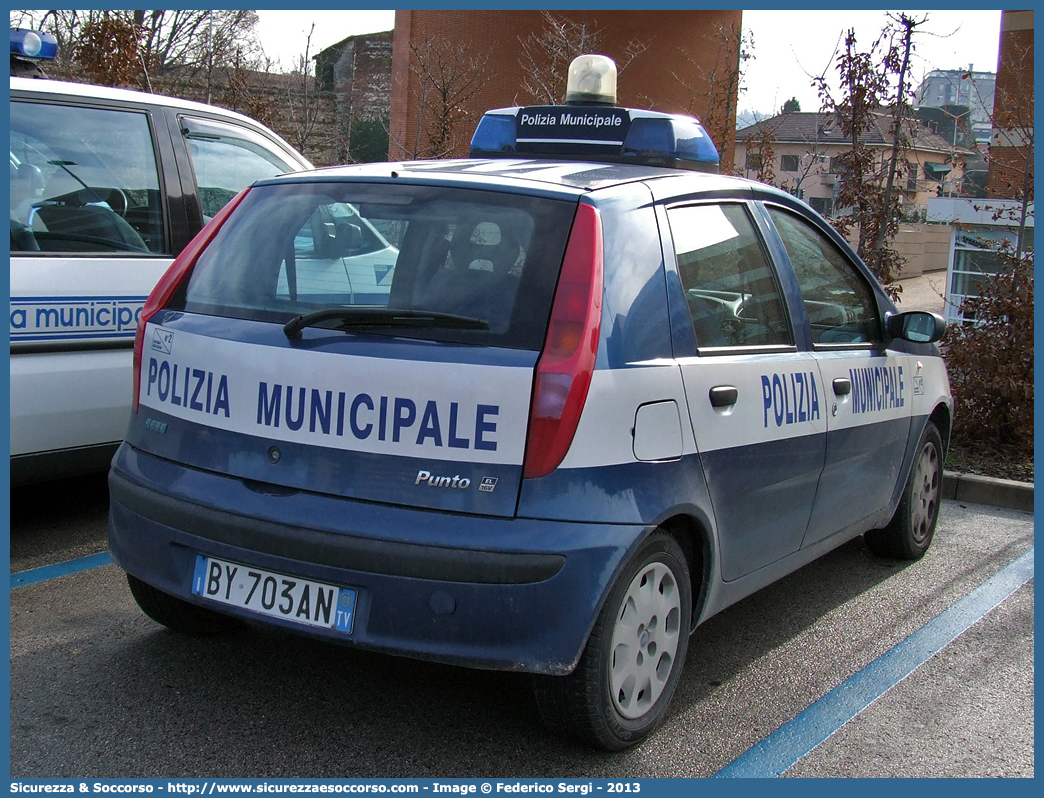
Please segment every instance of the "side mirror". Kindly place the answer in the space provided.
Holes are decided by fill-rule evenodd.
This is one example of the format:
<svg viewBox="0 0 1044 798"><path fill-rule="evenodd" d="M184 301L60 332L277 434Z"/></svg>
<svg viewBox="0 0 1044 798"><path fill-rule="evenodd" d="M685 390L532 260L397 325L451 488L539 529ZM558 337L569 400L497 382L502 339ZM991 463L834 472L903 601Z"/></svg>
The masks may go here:
<svg viewBox="0 0 1044 798"><path fill-rule="evenodd" d="M336 252L338 257L345 257L349 256L362 247L362 233L360 227L356 224L337 221L336 226Z"/></svg>
<svg viewBox="0 0 1044 798"><path fill-rule="evenodd" d="M887 332L893 338L898 338L916 343L933 343L942 339L946 330L946 321L938 314L922 311L912 311L888 316L887 322Z"/></svg>

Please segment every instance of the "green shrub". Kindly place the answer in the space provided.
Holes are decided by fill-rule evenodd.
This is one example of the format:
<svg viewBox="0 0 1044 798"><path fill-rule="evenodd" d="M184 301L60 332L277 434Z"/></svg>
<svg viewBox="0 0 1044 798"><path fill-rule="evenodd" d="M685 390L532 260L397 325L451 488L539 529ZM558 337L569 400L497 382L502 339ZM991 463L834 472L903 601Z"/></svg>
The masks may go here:
<svg viewBox="0 0 1044 798"><path fill-rule="evenodd" d="M978 297L966 299L961 307L966 321L951 328L946 339L946 356L955 403L954 439L977 445L996 445L1018 452L1031 453L1033 449L1034 361L1034 302L1033 257L1031 252L1018 264L1013 253L1008 259L1009 267L981 282Z"/></svg>

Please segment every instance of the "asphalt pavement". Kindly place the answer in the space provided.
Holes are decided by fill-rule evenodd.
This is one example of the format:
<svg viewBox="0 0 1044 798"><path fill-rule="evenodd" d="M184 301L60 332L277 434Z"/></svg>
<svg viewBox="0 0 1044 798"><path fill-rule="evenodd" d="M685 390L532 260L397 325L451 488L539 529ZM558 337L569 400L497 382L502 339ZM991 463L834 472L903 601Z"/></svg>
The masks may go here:
<svg viewBox="0 0 1044 798"><path fill-rule="evenodd" d="M615 756L575 745L541 726L525 675L476 671L379 655L260 628L214 639L172 634L145 618L133 603L120 570L110 564L11 590L11 777L476 778L480 777L629 778L713 776L863 672L1033 548L1033 515L947 500L935 544L923 560L910 564L879 560L857 539L707 621L690 640L686 669L666 723L648 742ZM1033 588L1031 579L922 665L782 770L784 776L916 775L935 776L1033 776ZM104 548L105 511L95 483L63 483L62 501L48 489L35 488L12 507L12 572Z"/></svg>
<svg viewBox="0 0 1044 798"><path fill-rule="evenodd" d="M945 317L946 299L945 301L947 271L931 271L913 278L903 279L898 282L903 287L897 303L901 311L924 310L938 313Z"/></svg>

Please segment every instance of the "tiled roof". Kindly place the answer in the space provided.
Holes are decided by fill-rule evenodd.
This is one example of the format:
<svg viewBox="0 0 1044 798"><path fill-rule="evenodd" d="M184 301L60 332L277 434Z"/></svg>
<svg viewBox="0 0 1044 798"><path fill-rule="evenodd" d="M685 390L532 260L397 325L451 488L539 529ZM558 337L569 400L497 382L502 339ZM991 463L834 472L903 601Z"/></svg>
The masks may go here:
<svg viewBox="0 0 1044 798"><path fill-rule="evenodd" d="M798 112L778 115L737 131L736 142L743 143L750 134L759 134L764 130L770 132L774 141L783 144L789 143L845 146L850 140L843 134L836 113ZM948 153L953 150L952 144L915 120L905 119L904 124L908 131L914 148ZM862 134L861 140L871 146L888 146L892 145L891 120L886 111L882 111L875 120L875 125ZM963 148L958 148L959 152L969 152Z"/></svg>

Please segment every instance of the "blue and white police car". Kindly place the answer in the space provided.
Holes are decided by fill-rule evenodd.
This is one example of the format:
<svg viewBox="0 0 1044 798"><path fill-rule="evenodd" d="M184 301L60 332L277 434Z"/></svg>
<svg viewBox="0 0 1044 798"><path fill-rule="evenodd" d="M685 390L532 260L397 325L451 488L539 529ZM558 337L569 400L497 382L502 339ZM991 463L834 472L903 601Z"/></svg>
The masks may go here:
<svg viewBox="0 0 1044 798"><path fill-rule="evenodd" d="M952 409L946 372L935 344L945 327L938 315L898 310L844 241L805 204L768 186L716 174L718 154L695 119L615 107L615 72L603 57L582 57L571 78L566 106L491 110L479 123L468 160L341 167L259 181L226 206L179 257L147 301L136 336L134 416L111 469L110 546L142 610L174 630L208 634L250 619L368 649L472 667L531 672L541 713L549 723L597 746L618 750L644 739L661 720L682 673L689 634L708 617L858 535L884 557L918 558L929 548L936 525ZM334 240L363 245L371 227L395 254L379 290L360 290L341 273L301 270L300 243L327 224Z"/></svg>

